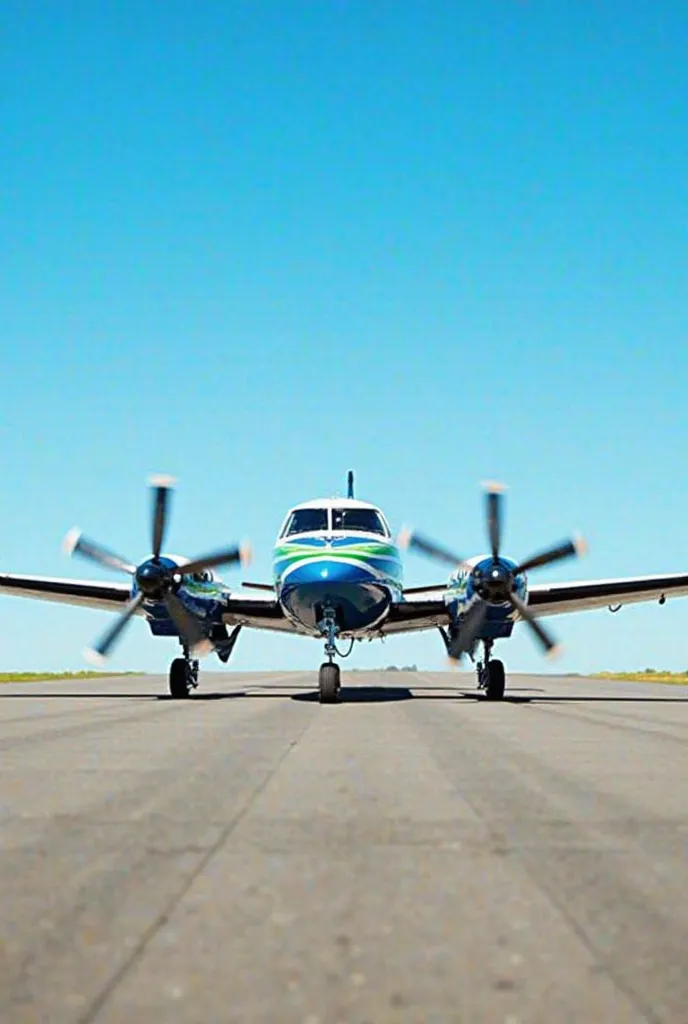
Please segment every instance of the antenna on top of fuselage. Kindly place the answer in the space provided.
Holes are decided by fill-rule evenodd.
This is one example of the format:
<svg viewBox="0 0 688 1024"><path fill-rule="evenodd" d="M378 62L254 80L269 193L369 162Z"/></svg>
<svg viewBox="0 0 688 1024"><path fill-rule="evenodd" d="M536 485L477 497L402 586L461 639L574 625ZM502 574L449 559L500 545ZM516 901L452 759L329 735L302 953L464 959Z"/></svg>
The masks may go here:
<svg viewBox="0 0 688 1024"><path fill-rule="evenodd" d="M352 499L354 498L354 474L353 470L349 470L348 474L347 483L347 498Z"/></svg>

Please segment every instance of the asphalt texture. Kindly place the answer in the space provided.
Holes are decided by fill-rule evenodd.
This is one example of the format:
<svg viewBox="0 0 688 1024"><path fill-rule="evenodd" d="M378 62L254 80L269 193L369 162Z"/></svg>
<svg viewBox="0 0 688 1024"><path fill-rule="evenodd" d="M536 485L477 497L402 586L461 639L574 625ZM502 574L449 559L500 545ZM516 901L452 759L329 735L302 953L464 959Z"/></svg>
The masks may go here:
<svg viewBox="0 0 688 1024"><path fill-rule="evenodd" d="M345 675L341 704L319 706L312 674L206 675L203 688L186 703L167 699L164 677L0 685L0 1020L5 1024L74 1024L259 1022L263 1024L376 1024L380 1022L526 1024L688 1021L688 688L580 679L512 676L504 703L479 700L469 678L457 674L365 673Z"/></svg>

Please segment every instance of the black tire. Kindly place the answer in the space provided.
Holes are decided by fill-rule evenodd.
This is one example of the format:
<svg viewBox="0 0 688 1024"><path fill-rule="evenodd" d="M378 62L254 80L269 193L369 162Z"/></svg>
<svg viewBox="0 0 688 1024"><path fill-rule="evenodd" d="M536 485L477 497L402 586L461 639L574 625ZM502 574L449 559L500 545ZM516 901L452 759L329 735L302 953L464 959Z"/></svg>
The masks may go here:
<svg viewBox="0 0 688 1024"><path fill-rule="evenodd" d="M499 660L489 661L487 681L485 692L487 700L500 700L504 697L505 689L505 672L503 663Z"/></svg>
<svg viewBox="0 0 688 1024"><path fill-rule="evenodd" d="M331 663L325 663L320 667L319 674L319 699L321 704L329 704L338 702L339 698L340 682L340 671L338 665Z"/></svg>
<svg viewBox="0 0 688 1024"><path fill-rule="evenodd" d="M169 691L172 698L177 699L188 699L190 686L189 671L185 658L175 658L171 664L169 674Z"/></svg>

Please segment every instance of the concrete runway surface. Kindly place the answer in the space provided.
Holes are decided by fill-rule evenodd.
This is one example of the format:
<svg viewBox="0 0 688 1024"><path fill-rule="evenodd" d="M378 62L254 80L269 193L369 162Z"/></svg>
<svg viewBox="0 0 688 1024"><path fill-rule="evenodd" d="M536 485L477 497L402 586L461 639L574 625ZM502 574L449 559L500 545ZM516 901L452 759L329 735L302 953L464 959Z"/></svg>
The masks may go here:
<svg viewBox="0 0 688 1024"><path fill-rule="evenodd" d="M0 685L0 1020L3 1024L259 1022L263 1024L428 1024L688 1021L688 689L569 678L511 676L508 700L501 704L476 699L471 677L457 674L345 673L342 704L321 707L315 699L313 674L206 675L199 694L186 703L167 699L164 677Z"/></svg>

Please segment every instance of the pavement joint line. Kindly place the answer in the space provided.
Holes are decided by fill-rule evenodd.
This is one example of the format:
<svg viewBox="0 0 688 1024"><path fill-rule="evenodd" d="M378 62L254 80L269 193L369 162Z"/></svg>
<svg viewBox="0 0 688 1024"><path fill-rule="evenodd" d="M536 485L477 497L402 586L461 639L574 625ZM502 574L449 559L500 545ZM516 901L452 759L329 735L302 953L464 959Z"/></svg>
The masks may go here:
<svg viewBox="0 0 688 1024"><path fill-rule="evenodd" d="M609 979L619 992L623 993L637 1012L650 1024L663 1024L662 1018L655 1013L651 1006L646 1006L642 1004L633 988L629 986L619 977L611 964L605 960L600 951L588 936L585 930L567 908L565 902L559 899L555 888L543 884L542 878L525 861L521 860L523 868L538 889L544 896L559 912L582 944L589 952L594 962Z"/></svg>
<svg viewBox="0 0 688 1024"><path fill-rule="evenodd" d="M576 708L572 708L563 703L559 705L552 702L546 704L533 702L539 711L561 717L566 710L566 717L604 729L610 728L616 731L626 732L630 730L634 733L669 740L679 744L685 748L688 737L664 730L660 728L654 729L647 728L643 725L637 724L631 716L618 713L613 714L607 713L606 718L601 719L605 709L598 710L596 715L587 714Z"/></svg>
<svg viewBox="0 0 688 1024"><path fill-rule="evenodd" d="M9 737L0 736L0 752L17 749L38 739L44 742L59 741L66 735L75 736L100 729L109 730L130 722L136 724L140 722L140 704L147 700L159 713L146 715L146 722L160 718L165 719L174 712L187 712L196 700L201 705L213 695L212 691L184 701L173 700L167 694L159 695L154 694L120 699L115 694L116 704L109 703L113 697L102 695L109 702L106 707L94 707L79 708L48 715L25 716L19 719L2 719L2 728L6 724L34 723L38 721L55 722L65 716L79 715L79 721L70 727L58 731L50 727L24 735ZM221 696L241 698L245 692L243 687L221 691ZM111 712L113 707L117 710L128 707L133 703L134 707L130 712L113 717ZM48 699L74 700L75 695L51 694ZM7 694L2 696L9 698L22 699L28 694ZM41 694L29 694L32 699L41 698Z"/></svg>
<svg viewBox="0 0 688 1024"><path fill-rule="evenodd" d="M93 1024L100 1012L160 930L169 920L197 879L208 866L246 816L282 766L284 762L299 744L306 733L313 725L314 719L305 722L296 739L290 740L278 760L249 797L243 807L223 829L221 833L180 887L176 895L170 900L165 908L145 931L131 953L120 966L101 991L92 1001L87 1011L79 1020L79 1024Z"/></svg>
<svg viewBox="0 0 688 1024"><path fill-rule="evenodd" d="M643 1005L636 992L619 977L611 964L603 957L603 952L588 935L585 929L567 907L566 903L561 899L555 886L551 886L544 882L541 873L533 869L526 858L518 857L518 863L524 874L528 876L541 894L562 916L592 958L593 962L610 980L613 985L628 999L635 1010L650 1024L664 1024L663 1019L655 1013L651 1006ZM455 784L438 759L438 770L444 774L453 790L468 804L483 823L492 842L501 843L503 837L494 829L478 802L473 799L469 787L464 791ZM524 844L518 843L511 848L516 852L524 849ZM421 739L418 723L414 723L414 728Z"/></svg>
<svg viewBox="0 0 688 1024"><path fill-rule="evenodd" d="M102 730L110 731L114 728L131 723L137 724L141 721L138 709L129 714L115 717L108 716L92 717L85 722L80 722L71 727L62 729L58 732L53 729L46 729L39 732L35 731L25 736L9 737L0 738L0 751L11 750L38 741L48 743L52 740L59 741L66 736L76 736L80 734ZM154 717L167 717L166 712L179 711L188 707L188 701L170 701L156 702L155 706L160 714L155 716L150 715L147 721Z"/></svg>

